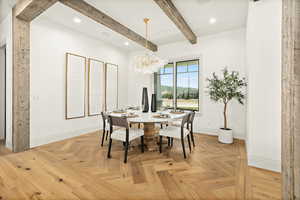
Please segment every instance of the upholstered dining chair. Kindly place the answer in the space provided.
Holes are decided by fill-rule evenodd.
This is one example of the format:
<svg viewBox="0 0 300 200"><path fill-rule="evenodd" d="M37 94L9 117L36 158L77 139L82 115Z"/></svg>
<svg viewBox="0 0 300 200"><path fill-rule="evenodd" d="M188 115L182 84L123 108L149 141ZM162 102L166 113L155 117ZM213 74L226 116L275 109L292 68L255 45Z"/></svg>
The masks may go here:
<svg viewBox="0 0 300 200"><path fill-rule="evenodd" d="M188 128L190 132L191 138L193 145L194 148L195 146L195 144L193 132L193 124L195 116L195 112L194 111L190 113L188 123Z"/></svg>
<svg viewBox="0 0 300 200"><path fill-rule="evenodd" d="M104 141L104 137L106 141L107 140L109 133L110 126L108 120L108 115L106 113L102 112L101 111L102 120L103 128L103 132L101 142L101 146L103 146Z"/></svg>
<svg viewBox="0 0 300 200"><path fill-rule="evenodd" d="M126 117L117 117L109 116L110 130L110 137L109 142L108 153L107 157L111 159L111 154L112 140L117 140L123 142L124 145L125 143L125 148L124 163L127 163L127 157L129 145L132 140L139 138L141 138L141 148L142 154L144 151L144 131L140 129L136 128L129 128L129 124ZM119 129L114 129L114 127L119 127Z"/></svg>
<svg viewBox="0 0 300 200"><path fill-rule="evenodd" d="M174 126L169 126L169 127L165 129L161 129L159 133L160 139L160 145L159 149L161 154L162 152L162 141L163 137L167 137L172 139L171 140L175 139L179 139L181 140L183 152L184 158L186 158L186 156L184 140L187 136L188 141L189 149L191 153L191 148L190 135L189 137L190 132L187 128L187 125L189 121L190 113L187 113L183 118L181 122L181 126L180 127Z"/></svg>

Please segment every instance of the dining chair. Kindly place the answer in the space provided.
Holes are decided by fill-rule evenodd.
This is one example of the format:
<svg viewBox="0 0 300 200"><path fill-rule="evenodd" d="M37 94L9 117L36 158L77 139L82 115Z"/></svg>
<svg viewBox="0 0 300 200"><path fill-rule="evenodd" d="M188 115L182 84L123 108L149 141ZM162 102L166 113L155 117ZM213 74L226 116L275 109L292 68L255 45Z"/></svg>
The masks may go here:
<svg viewBox="0 0 300 200"><path fill-rule="evenodd" d="M181 125L182 119L176 119L171 122L171 126L175 126L180 127ZM181 111L185 113L189 113L188 114L193 112L194 111L180 110Z"/></svg>
<svg viewBox="0 0 300 200"><path fill-rule="evenodd" d="M189 116L188 125L187 125L191 135L191 139L193 144L193 147L195 147L194 137L193 132L193 124L195 116L195 112L193 112L195 111L191 112Z"/></svg>
<svg viewBox="0 0 300 200"><path fill-rule="evenodd" d="M175 139L179 139L181 140L183 152L184 158L186 158L186 154L185 149L184 140L187 136L188 141L189 149L191 153L191 147L190 138L189 136L190 132L187 127L187 125L189 121L190 113L187 113L183 118L181 122L181 126L180 127L174 126L169 126L168 128L160 130L159 134L160 138L160 145L159 149L161 154L162 152L162 141L163 137L167 137L172 139L171 140Z"/></svg>
<svg viewBox="0 0 300 200"><path fill-rule="evenodd" d="M103 132L101 142L101 146L103 146L104 141L104 137L106 141L107 140L109 132L110 125L109 124L108 119L108 115L103 112L101 112L102 120L103 128Z"/></svg>
<svg viewBox="0 0 300 200"><path fill-rule="evenodd" d="M129 129L129 124L126 117L117 117L109 116L110 130L110 137L109 142L108 153L107 157L111 159L111 154L112 140L117 140L123 142L124 145L125 143L125 148L124 163L127 163L127 157L129 145L132 140L139 138L141 138L141 148L142 154L144 151L144 131L140 129L134 128ZM119 129L114 130L114 126L119 127Z"/></svg>

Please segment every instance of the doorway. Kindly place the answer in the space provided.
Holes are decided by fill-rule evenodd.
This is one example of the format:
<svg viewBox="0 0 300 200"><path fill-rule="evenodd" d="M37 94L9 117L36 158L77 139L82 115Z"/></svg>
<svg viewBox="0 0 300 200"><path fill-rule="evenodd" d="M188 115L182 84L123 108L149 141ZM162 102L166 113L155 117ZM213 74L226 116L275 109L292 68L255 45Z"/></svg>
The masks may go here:
<svg viewBox="0 0 300 200"><path fill-rule="evenodd" d="M5 146L6 144L6 46L2 46L1 48L0 46L0 146Z"/></svg>

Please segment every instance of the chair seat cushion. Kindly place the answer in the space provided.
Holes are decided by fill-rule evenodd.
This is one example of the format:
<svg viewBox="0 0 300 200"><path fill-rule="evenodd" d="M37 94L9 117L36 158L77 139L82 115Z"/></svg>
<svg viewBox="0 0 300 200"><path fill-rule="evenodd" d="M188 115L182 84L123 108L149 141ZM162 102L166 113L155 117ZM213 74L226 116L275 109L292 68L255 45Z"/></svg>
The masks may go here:
<svg viewBox="0 0 300 200"><path fill-rule="evenodd" d="M181 127L182 121L183 120L175 120L171 122L171 126Z"/></svg>
<svg viewBox="0 0 300 200"><path fill-rule="evenodd" d="M159 135L162 136L174 138L179 139L181 138L181 127L171 126L168 127L160 130ZM183 136L185 137L189 134L189 130L185 128L183 129L184 133Z"/></svg>
<svg viewBox="0 0 300 200"><path fill-rule="evenodd" d="M126 140L126 129L124 128L120 128L122 129L118 129L114 130L112 134L111 135L111 139L117 140L125 142ZM131 141L144 135L144 131L142 129L134 128L130 128L129 131L129 141Z"/></svg>

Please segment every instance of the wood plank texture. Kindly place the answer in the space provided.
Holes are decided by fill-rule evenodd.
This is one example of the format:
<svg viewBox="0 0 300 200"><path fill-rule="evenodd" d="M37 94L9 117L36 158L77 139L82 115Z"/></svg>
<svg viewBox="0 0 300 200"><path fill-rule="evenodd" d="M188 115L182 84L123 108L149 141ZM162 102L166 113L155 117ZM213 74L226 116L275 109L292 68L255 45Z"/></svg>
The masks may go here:
<svg viewBox="0 0 300 200"><path fill-rule="evenodd" d="M102 12L96 8L87 3L83 0L60 0L60 2L69 7L92 19L97 22L124 36L133 41L144 47L145 47L152 51L157 51L157 46L150 41L148 41L148 45L146 47L146 42L147 40L143 37L115 20L111 17Z"/></svg>
<svg viewBox="0 0 300 200"><path fill-rule="evenodd" d="M295 26L295 30L296 32L295 37L295 45L296 49L299 49L300 51L300 5L299 1L295 1L295 22L294 20Z"/></svg>
<svg viewBox="0 0 300 200"><path fill-rule="evenodd" d="M197 42L197 37L192 30L185 20L181 14L175 6L172 1L173 0L154 0L157 4L164 12L173 22L184 35L190 42L192 44L196 44Z"/></svg>
<svg viewBox="0 0 300 200"><path fill-rule="evenodd" d="M299 125L300 117L299 113L300 105L300 52L299 46L300 36L299 32L300 24L300 2L297 0L283 0L283 26L282 24L283 36L282 72L282 171L283 175L282 194L282 199L291 199L300 200L300 133Z"/></svg>
<svg viewBox="0 0 300 200"><path fill-rule="evenodd" d="M9 149L5 147L5 141L4 140L0 140L0 156L7 155L12 153L10 149L9 151Z"/></svg>
<svg viewBox="0 0 300 200"><path fill-rule="evenodd" d="M16 5L16 15L18 18L28 22L32 21L34 19L42 13L47 9L57 2L59 0L19 0Z"/></svg>
<svg viewBox="0 0 300 200"><path fill-rule="evenodd" d="M12 124L13 138L13 151L18 152L23 151L29 149L30 137L30 26L29 22L20 19L16 17L16 10L14 7L13 12L13 120Z"/></svg>
<svg viewBox="0 0 300 200"><path fill-rule="evenodd" d="M175 140L173 148L169 149L165 144L162 155L157 152L146 152L142 154L138 148L139 140L135 141L129 153L128 163L124 165L123 160L124 153L122 142L113 142L112 151L112 159L107 159L107 141L103 147L100 146L100 132L96 132L35 148L29 151L0 157L0 199L20 199L24 200L35 199L87 199L130 199L134 200L153 199L165 200L172 199L219 200L246 199L245 193L249 193L247 199L273 200L280 199L280 174L254 168L248 168L244 141L237 140L231 145L220 144L214 136L195 134L195 141L197 145L187 159L183 159L180 141Z"/></svg>

